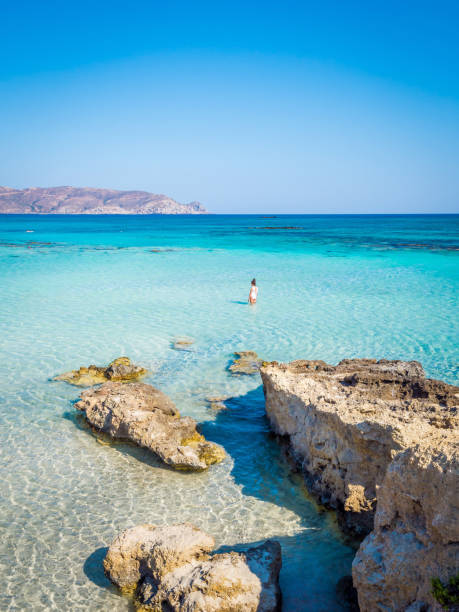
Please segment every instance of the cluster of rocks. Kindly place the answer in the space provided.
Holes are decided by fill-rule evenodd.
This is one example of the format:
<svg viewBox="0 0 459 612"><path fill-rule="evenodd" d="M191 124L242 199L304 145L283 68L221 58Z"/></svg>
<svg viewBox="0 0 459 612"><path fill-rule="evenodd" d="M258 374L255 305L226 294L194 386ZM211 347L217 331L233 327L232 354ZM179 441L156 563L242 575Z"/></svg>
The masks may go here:
<svg viewBox="0 0 459 612"><path fill-rule="evenodd" d="M76 386L89 387L109 381L118 382L130 382L139 379L149 373L146 369L132 363L128 357L120 357L112 361L107 367L91 365L67 372L57 376L52 380L66 382Z"/></svg>
<svg viewBox="0 0 459 612"><path fill-rule="evenodd" d="M75 403L75 407L83 412L89 425L96 431L106 434L112 438L128 441L151 451L168 465L176 469L195 470L205 470L211 465L222 461L225 456L224 450L220 445L207 441L197 430L197 423L190 417L181 417L174 403L162 392L148 384L133 382L147 374L147 370L132 363L128 357L119 357L105 367L91 365L56 376L53 380L64 381L77 386L92 387L80 394L80 399Z"/></svg>
<svg viewBox="0 0 459 612"><path fill-rule="evenodd" d="M321 499L342 512L347 526L363 534L370 532L360 546L353 565L353 578L362 612L441 610L432 594L431 579L436 577L446 582L457 573L459 554L459 473L458 420L459 388L440 381L426 379L421 365L417 362L362 360L344 360L334 367L321 361L296 361L289 364L270 363L261 368L268 417L275 432L287 438L291 453L303 471L311 488Z"/></svg>
<svg viewBox="0 0 459 612"><path fill-rule="evenodd" d="M104 561L104 570L108 578L124 592L133 594L136 608L143 611L195 612L273 612L279 610L281 595L278 581L281 564L281 550L279 542L271 541L243 553L231 552L220 554L210 554L216 545L212 537L189 523L167 526L142 525L126 530L117 537L110 546Z"/></svg>
<svg viewBox="0 0 459 612"><path fill-rule="evenodd" d="M261 374L266 402L266 412L274 432L286 438L290 453L305 475L310 488L328 505L338 510L345 527L364 537L353 563L353 579L361 612L438 612L441 608L432 595L432 577L446 582L456 574L459 555L459 466L458 421L459 387L426 378L419 362L358 359L344 360L334 367L322 361L300 360L285 364L263 362L254 351L237 352L229 370L234 376ZM164 526L142 525L123 532L111 545L103 565L108 578L124 591L134 593L138 610L198 611L207 612L272 611L280 609L279 573L281 564L280 544L271 541L245 552L213 553L214 539L190 524ZM53 379L91 388L82 392L75 408L82 411L91 427L115 439L126 440L149 450L167 464L177 469L202 470L226 457L222 447L206 440L197 430L196 422L191 417L181 417L172 400L151 385L135 382L148 372L122 356L105 367L91 366L60 375ZM188 351L194 340L183 337L174 339L171 348ZM212 410L224 410L226 397L214 396L206 398ZM350 577L345 590L351 590Z"/></svg>

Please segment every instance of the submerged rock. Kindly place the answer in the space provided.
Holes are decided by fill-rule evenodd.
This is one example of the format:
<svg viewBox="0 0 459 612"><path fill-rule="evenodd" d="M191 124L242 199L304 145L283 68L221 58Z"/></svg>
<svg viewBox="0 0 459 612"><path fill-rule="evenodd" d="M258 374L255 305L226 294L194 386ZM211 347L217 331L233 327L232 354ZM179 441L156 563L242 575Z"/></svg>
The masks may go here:
<svg viewBox="0 0 459 612"><path fill-rule="evenodd" d="M147 374L148 371L140 366L134 365L128 357L119 357L113 361L106 367L101 367L93 365L86 367L81 367L77 370L73 370L54 377L54 381L63 381L78 386L89 387L109 381L126 382L137 380Z"/></svg>
<svg viewBox="0 0 459 612"><path fill-rule="evenodd" d="M209 554L214 546L214 539L190 524L156 527L152 525L143 525L129 529L116 538L110 547L104 562L104 570L109 579L124 590L135 591L135 602L138 609L155 611L159 610L209 612L273 612L280 609L280 589L278 581L281 564L281 549L278 542L271 541L242 553Z"/></svg>
<svg viewBox="0 0 459 612"><path fill-rule="evenodd" d="M364 534L374 530L362 543L354 562L353 577L362 612L385 611L401 612L414 605L413 609L440 610L431 595L431 578L438 577L445 583L452 574L459 555L459 505L458 420L459 388L437 380L427 379L419 362L356 359L342 361L335 367L320 361L298 361L287 364L270 363L261 368L268 417L274 430L287 438L291 452L305 474L310 487L326 502L342 511L346 526Z"/></svg>
<svg viewBox="0 0 459 612"><path fill-rule="evenodd" d="M236 357L229 367L229 369L233 375L254 375L258 373L263 362L263 360L259 358L256 352L252 351L242 351L233 353Z"/></svg>
<svg viewBox="0 0 459 612"><path fill-rule="evenodd" d="M177 337L172 341L171 346L174 350L185 351L190 351L190 346L194 344L195 340L191 338L187 337Z"/></svg>
<svg viewBox="0 0 459 612"><path fill-rule="evenodd" d="M228 398L228 396L208 396L207 398L206 396L206 401L211 409L215 411L218 411L227 409L225 402Z"/></svg>
<svg viewBox="0 0 459 612"><path fill-rule="evenodd" d="M93 427L115 438L128 440L155 453L167 464L179 469L203 470L213 463L218 463L226 456L222 447L206 440L196 429L196 422L190 417L181 417L173 402L163 393L150 385L139 383L126 384L110 382L98 387L81 392L80 399L74 406L84 412L87 420Z"/></svg>

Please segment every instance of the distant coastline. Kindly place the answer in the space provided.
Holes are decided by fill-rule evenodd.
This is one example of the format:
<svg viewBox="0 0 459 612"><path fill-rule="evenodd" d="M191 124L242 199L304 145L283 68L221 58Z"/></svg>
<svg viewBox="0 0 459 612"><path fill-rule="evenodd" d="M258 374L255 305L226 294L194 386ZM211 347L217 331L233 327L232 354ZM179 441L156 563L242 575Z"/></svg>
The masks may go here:
<svg viewBox="0 0 459 612"><path fill-rule="evenodd" d="M67 186L43 188L36 187L23 189L17 189L0 186L0 214L70 214L79 215L83 214L100 215L126 214L137 215L162 214L209 214L203 205L195 201L185 204L180 203L165 195L139 191L123 191L85 187L81 188Z"/></svg>

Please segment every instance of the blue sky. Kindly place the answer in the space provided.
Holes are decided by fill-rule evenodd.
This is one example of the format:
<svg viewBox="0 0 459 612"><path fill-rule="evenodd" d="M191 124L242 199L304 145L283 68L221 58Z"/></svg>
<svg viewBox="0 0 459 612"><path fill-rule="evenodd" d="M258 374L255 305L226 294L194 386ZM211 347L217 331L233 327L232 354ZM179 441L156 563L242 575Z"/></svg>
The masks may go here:
<svg viewBox="0 0 459 612"><path fill-rule="evenodd" d="M68 185L147 190L170 195L181 201L199 200L214 212L339 212L459 212L459 3L438 1L234 2L97 2L26 2L2 3L2 30L0 38L0 184L14 187Z"/></svg>

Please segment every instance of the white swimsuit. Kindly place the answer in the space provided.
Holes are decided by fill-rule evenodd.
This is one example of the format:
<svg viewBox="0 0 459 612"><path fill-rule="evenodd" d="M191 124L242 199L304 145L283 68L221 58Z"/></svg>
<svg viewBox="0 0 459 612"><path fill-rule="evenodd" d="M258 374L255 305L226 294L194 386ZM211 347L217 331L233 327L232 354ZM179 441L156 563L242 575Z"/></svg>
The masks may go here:
<svg viewBox="0 0 459 612"><path fill-rule="evenodd" d="M250 299L252 300L256 300L257 298L258 291L258 287L256 286L252 286L250 290Z"/></svg>

